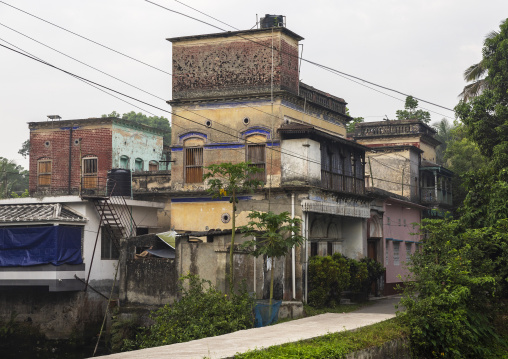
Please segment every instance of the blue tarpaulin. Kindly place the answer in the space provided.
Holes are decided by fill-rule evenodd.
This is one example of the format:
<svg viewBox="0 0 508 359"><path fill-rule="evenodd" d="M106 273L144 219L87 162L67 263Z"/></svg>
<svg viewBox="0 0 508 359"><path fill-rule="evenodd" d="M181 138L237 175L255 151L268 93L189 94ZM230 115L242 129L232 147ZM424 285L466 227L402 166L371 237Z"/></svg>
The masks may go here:
<svg viewBox="0 0 508 359"><path fill-rule="evenodd" d="M21 227L0 228L0 267L21 266L27 266L43 264L51 264L55 265L70 264L82 264L81 243L81 227L59 226L47 226L45 227Z"/></svg>
<svg viewBox="0 0 508 359"><path fill-rule="evenodd" d="M254 307L255 323L255 328L267 326L276 323L278 320L278 314L280 306L283 301L272 301L271 307L268 301L258 301Z"/></svg>

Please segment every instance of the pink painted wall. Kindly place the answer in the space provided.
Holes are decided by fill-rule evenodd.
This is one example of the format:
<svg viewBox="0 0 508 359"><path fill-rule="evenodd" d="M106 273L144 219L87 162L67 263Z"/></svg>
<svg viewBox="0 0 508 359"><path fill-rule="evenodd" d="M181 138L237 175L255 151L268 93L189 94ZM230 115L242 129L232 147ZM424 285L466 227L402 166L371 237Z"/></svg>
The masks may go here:
<svg viewBox="0 0 508 359"><path fill-rule="evenodd" d="M419 236L411 234L417 232L418 226L413 226L413 223L420 223L421 219L421 209L412 207L408 204L393 202L389 199L384 203L383 232L384 230L383 251L383 261L386 268L386 283L392 283L401 282L399 275L403 278L408 274L406 263L408 259L407 248L413 253L417 250L417 246L415 242L419 242ZM397 245L398 247L398 262L396 253Z"/></svg>

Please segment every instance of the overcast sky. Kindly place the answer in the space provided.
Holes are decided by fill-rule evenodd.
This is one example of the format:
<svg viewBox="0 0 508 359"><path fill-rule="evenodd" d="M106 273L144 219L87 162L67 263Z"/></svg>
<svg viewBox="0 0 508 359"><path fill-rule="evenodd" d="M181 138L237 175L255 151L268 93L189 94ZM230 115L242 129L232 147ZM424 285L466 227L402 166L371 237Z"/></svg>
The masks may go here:
<svg viewBox="0 0 508 359"><path fill-rule="evenodd" d="M248 29L255 26L257 13L262 16L267 13L285 15L288 28L305 38L303 57L346 73L452 109L458 102L458 95L464 85L462 74L468 66L480 60L482 44L486 34L499 28L500 22L508 16L508 0L469 0L370 0L258 1L152 0L157 3L229 30L234 30L180 4L184 3L239 29ZM0 0L0 44L18 47L56 66L159 107L170 110L165 101L171 99L171 69L171 45L165 38L220 32L216 28L168 11L142 0ZM46 121L48 115L59 115L66 120L101 116L115 110L122 114L133 110L170 118L170 114L127 99L144 111L110 96L66 74L0 47L0 156L10 158L27 168L28 164L17 152L29 135L27 122ZM381 120L385 115L395 119L395 110L403 108L405 96L380 89L373 90L304 62L301 71L301 81L346 100L352 116L363 116L368 121ZM155 69L98 46L6 5L6 3L151 65ZM5 27L9 27L85 63L155 95L151 96L74 61ZM420 106L431 112L433 122L447 116L453 119L453 112L420 102Z"/></svg>

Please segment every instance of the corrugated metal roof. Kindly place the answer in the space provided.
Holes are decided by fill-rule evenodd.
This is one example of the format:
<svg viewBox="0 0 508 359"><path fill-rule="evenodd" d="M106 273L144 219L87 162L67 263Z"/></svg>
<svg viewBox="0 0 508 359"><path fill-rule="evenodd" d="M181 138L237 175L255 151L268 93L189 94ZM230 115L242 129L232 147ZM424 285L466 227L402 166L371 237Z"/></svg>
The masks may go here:
<svg viewBox="0 0 508 359"><path fill-rule="evenodd" d="M84 222L87 220L82 215L59 203L55 203L53 204L27 204L5 205L0 205L0 223L13 222L29 222L52 221L77 222Z"/></svg>

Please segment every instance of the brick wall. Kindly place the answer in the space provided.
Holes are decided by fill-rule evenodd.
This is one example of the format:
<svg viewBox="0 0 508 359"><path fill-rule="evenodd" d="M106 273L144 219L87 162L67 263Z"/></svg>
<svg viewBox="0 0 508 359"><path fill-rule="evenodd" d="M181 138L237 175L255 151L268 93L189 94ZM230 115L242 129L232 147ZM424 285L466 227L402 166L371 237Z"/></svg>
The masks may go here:
<svg viewBox="0 0 508 359"><path fill-rule="evenodd" d="M270 93L271 87L272 61L272 37L275 50L273 54L273 79L274 91L287 90L294 93L298 93L298 42L279 31L265 32L261 36L246 35L241 37L233 36L219 40L215 38L173 43L173 100L247 94Z"/></svg>
<svg viewBox="0 0 508 359"><path fill-rule="evenodd" d="M71 134L70 126L52 129L45 128L37 129L32 129L30 135L30 182L29 189L30 193L39 192L45 192L48 188L37 187L37 164L39 160L46 159L52 161L52 167L50 191L54 193L60 192L64 193L68 190L69 180L69 138ZM107 171L112 167L112 136L111 125L108 127L80 128L80 127L73 129L72 133L71 148L71 188L75 194L80 186L81 170L81 163L80 158L89 156L98 158L98 177L107 178Z"/></svg>

